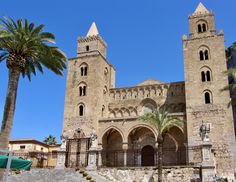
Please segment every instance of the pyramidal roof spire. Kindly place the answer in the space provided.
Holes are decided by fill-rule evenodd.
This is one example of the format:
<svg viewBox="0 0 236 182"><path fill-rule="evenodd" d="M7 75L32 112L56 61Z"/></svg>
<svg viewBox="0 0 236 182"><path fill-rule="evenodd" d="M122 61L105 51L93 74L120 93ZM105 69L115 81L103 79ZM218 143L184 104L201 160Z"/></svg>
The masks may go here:
<svg viewBox="0 0 236 182"><path fill-rule="evenodd" d="M208 9L200 2L198 6L193 14L195 15L196 14L205 14L210 13Z"/></svg>
<svg viewBox="0 0 236 182"><path fill-rule="evenodd" d="M87 37L96 35L100 34L99 33L95 22L93 22L87 34Z"/></svg>

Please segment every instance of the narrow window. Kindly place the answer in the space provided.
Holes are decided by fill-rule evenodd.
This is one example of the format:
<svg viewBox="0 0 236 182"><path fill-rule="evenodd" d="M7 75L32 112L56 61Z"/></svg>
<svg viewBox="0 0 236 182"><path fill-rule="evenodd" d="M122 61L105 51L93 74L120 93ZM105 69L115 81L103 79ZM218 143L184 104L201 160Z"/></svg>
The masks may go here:
<svg viewBox="0 0 236 182"><path fill-rule="evenodd" d="M83 94L83 87L81 85L79 88L79 95L82 96Z"/></svg>
<svg viewBox="0 0 236 182"><path fill-rule="evenodd" d="M201 73L202 82L205 82L206 81L205 76L205 72L203 70Z"/></svg>
<svg viewBox="0 0 236 182"><path fill-rule="evenodd" d="M102 109L102 118L104 116L105 106L103 104Z"/></svg>
<svg viewBox="0 0 236 182"><path fill-rule="evenodd" d="M202 32L206 32L206 24L202 24Z"/></svg>
<svg viewBox="0 0 236 182"><path fill-rule="evenodd" d="M201 33L202 32L202 28L200 24L198 26L198 33Z"/></svg>
<svg viewBox="0 0 236 182"><path fill-rule="evenodd" d="M84 67L84 76L87 76L87 67Z"/></svg>
<svg viewBox="0 0 236 182"><path fill-rule="evenodd" d="M79 107L79 116L83 116L84 114L84 107L85 106L81 105Z"/></svg>
<svg viewBox="0 0 236 182"><path fill-rule="evenodd" d="M210 104L211 103L210 94L209 92L205 92L205 104Z"/></svg>
<svg viewBox="0 0 236 182"><path fill-rule="evenodd" d="M206 74L206 79L207 81L211 81L210 72L211 71L207 71Z"/></svg>
<svg viewBox="0 0 236 182"><path fill-rule="evenodd" d="M204 54L205 58L205 60L208 60L209 58L208 50L205 50Z"/></svg>
<svg viewBox="0 0 236 182"><path fill-rule="evenodd" d="M84 76L84 69L85 68L81 67L81 76Z"/></svg>
<svg viewBox="0 0 236 182"><path fill-rule="evenodd" d="M86 94L86 86L84 86L83 89L83 96L87 95Z"/></svg>
<svg viewBox="0 0 236 182"><path fill-rule="evenodd" d="M200 60L204 60L204 56L203 51L201 51L199 52Z"/></svg>
<svg viewBox="0 0 236 182"><path fill-rule="evenodd" d="M86 46L86 51L89 51L89 46Z"/></svg>

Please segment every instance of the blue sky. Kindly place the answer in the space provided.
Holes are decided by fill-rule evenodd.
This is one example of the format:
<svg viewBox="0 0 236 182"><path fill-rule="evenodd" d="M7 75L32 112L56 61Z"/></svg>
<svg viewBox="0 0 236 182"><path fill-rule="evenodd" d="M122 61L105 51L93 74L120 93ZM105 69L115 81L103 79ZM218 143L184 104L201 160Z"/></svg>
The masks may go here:
<svg viewBox="0 0 236 182"><path fill-rule="evenodd" d="M183 59L182 43L181 38L184 33L188 33L188 16L192 14L200 1L196 0L175 0L171 1L157 0L113 0L102 0L98 1L92 0L71 0L67 2L60 0L44 0L38 1L20 0L8 0L1 3L0 10L0 17L9 16L15 19L21 18L25 18L38 24L45 24L45 31L49 31L55 34L58 46L66 53L68 57L75 57L76 53L76 41L78 36L85 36L92 22L95 21L101 35L108 44L108 60L116 69L116 87L131 86L148 79L157 79L165 82L180 81L184 80ZM20 79L20 83L18 91L16 110L11 138L35 138L42 141L46 135L53 134L59 139L62 128L66 79L67 69L63 77L59 77L50 72L45 70L43 75L39 74L30 82L26 79ZM225 45L228 46L236 40L236 25L234 20L235 14L236 0L210 0L202 0L203 4L215 13L217 29L223 28L226 40ZM5 100L8 76L5 62L0 64L0 119L2 119L3 109Z"/></svg>

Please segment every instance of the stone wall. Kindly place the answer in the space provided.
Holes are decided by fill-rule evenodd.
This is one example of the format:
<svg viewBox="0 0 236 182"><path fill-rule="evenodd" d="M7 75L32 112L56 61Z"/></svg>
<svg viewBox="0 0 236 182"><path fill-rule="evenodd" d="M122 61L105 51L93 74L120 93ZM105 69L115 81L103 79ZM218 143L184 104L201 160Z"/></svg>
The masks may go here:
<svg viewBox="0 0 236 182"><path fill-rule="evenodd" d="M97 173L112 182L142 182L157 181L158 177L158 175L157 170L153 170L152 168L126 169L127 170L121 169L111 169L105 168L107 169L101 169L96 172ZM199 168L187 167L182 168L180 167L175 167L171 168L165 169L163 171L163 182L174 182L172 181L179 182L196 182L200 180L199 177ZM90 174L93 175L94 171Z"/></svg>

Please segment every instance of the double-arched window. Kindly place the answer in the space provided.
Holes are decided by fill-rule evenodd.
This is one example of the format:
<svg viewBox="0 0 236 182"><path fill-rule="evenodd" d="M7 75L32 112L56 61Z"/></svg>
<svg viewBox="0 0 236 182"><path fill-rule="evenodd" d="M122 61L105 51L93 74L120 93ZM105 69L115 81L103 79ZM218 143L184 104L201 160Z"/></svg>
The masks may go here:
<svg viewBox="0 0 236 182"><path fill-rule="evenodd" d="M207 50L200 50L199 53L200 60L209 60L209 51Z"/></svg>
<svg viewBox="0 0 236 182"><path fill-rule="evenodd" d="M198 33L202 33L207 31L207 28L206 23L201 23L203 24L198 24Z"/></svg>
<svg viewBox="0 0 236 182"><path fill-rule="evenodd" d="M208 82L212 81L212 74L210 68L206 66L205 66L201 68L201 81L204 82Z"/></svg>
<svg viewBox="0 0 236 182"><path fill-rule="evenodd" d="M203 20L199 20L197 23L197 32L199 33L203 33L207 31L208 27L207 22L206 21L202 19Z"/></svg>
<svg viewBox="0 0 236 182"><path fill-rule="evenodd" d="M200 45L199 52L199 60L203 61L204 60L209 60L210 58L210 50L207 46L203 45L201 47Z"/></svg>
<svg viewBox="0 0 236 182"><path fill-rule="evenodd" d="M87 76L88 72L88 65L86 63L82 63L80 66L80 75L83 76Z"/></svg>
<svg viewBox="0 0 236 182"><path fill-rule="evenodd" d="M210 71L205 71L207 72L202 71L201 74L201 76L202 82L206 82L207 80L207 82L211 81L211 76Z"/></svg>
<svg viewBox="0 0 236 182"><path fill-rule="evenodd" d="M79 96L86 96L86 93L87 87L86 83L82 82L79 84Z"/></svg>

